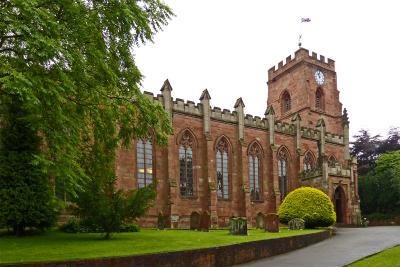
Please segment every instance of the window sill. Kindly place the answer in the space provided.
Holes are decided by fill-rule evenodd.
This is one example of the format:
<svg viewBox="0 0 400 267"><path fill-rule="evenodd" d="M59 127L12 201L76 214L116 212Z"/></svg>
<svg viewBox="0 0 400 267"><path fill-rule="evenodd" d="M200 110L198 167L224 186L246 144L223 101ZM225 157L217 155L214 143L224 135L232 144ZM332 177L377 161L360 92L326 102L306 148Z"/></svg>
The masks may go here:
<svg viewBox="0 0 400 267"><path fill-rule="evenodd" d="M191 196L184 196L180 195L180 199L185 200L193 200L198 199L197 195Z"/></svg>
<svg viewBox="0 0 400 267"><path fill-rule="evenodd" d="M222 201L229 202L233 200L229 198L226 199L222 198L221 198L217 198L218 201Z"/></svg>

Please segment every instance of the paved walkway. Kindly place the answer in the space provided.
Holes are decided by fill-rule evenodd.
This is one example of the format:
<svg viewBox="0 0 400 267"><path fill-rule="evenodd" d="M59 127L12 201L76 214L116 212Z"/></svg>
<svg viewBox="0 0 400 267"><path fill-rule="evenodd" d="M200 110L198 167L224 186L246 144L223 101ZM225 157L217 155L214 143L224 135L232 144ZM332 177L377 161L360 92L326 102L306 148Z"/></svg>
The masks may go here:
<svg viewBox="0 0 400 267"><path fill-rule="evenodd" d="M304 267L320 267L343 266L352 262L390 247L400 244L400 226L384 226L382 227L352 228L338 228L337 235L327 240L321 242L298 250L264 259L241 265L239 266L258 267L264 266L283 267L289 266Z"/></svg>

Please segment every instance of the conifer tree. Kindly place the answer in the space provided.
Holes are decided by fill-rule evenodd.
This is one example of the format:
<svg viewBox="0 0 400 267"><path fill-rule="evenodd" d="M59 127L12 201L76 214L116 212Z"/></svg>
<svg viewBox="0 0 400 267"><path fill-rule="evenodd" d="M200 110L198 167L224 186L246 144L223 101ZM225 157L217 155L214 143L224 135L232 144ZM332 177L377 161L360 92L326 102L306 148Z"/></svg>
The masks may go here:
<svg viewBox="0 0 400 267"><path fill-rule="evenodd" d="M32 128L27 119L29 114L22 105L22 102L15 96L9 98L8 108L3 113L0 130L0 176L0 224L12 229L16 235L23 235L27 227L34 227L39 229L43 229L50 226L54 223L56 216L56 207L53 195L54 195L49 183L49 177L43 171L41 163L35 158L39 155L41 142L36 130Z"/></svg>

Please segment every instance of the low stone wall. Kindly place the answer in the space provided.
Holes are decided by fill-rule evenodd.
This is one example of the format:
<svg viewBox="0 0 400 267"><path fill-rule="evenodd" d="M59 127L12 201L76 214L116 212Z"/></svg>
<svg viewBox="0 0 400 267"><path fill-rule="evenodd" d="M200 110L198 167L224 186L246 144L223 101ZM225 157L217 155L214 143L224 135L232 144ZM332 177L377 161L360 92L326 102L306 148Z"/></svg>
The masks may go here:
<svg viewBox="0 0 400 267"><path fill-rule="evenodd" d="M400 225L400 217L394 217L396 218L386 219L370 219L368 225L371 226L385 226Z"/></svg>
<svg viewBox="0 0 400 267"><path fill-rule="evenodd" d="M200 266L229 266L243 263L287 252L307 246L321 241L330 237L330 231L321 232L304 235L274 239L262 240L243 243L218 247L172 252L133 256L129 256L69 261L46 263L0 265L0 266L17 267L15 266L34 267L79 267L88 266L103 267L108 266L113 267L152 266L150 267L161 266L175 267Z"/></svg>

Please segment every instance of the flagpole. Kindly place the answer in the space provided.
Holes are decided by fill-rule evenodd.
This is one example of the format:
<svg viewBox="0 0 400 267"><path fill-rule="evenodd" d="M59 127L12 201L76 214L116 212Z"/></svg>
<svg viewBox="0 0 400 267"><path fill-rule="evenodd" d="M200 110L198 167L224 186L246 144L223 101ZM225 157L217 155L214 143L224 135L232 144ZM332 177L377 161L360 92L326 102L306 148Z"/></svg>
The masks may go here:
<svg viewBox="0 0 400 267"><path fill-rule="evenodd" d="M308 18L300 17L300 30L298 42L298 46L300 49L302 45L301 41L303 33L303 29L302 24L305 23L311 22L311 19L307 17Z"/></svg>
<svg viewBox="0 0 400 267"><path fill-rule="evenodd" d="M302 22L302 17L300 17L300 22L299 31L298 46L300 49L301 47L302 43L301 45L302 31L302 24L301 20Z"/></svg>

